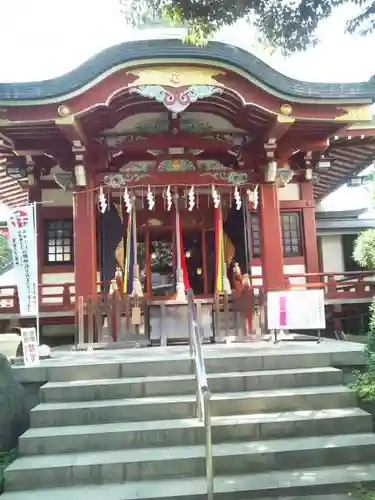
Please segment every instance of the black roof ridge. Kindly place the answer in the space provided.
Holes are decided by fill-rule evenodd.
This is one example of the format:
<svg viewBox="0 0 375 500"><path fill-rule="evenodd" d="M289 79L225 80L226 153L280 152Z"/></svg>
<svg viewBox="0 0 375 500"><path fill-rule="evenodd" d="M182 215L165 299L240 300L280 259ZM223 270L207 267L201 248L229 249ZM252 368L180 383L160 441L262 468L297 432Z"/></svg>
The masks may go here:
<svg viewBox="0 0 375 500"><path fill-rule="evenodd" d="M166 58L175 59L180 58L215 61L233 66L252 76L260 82L278 93L283 94L291 99L338 100L365 99L375 102L375 77L366 82L350 83L320 83L300 81L282 74L268 65L257 57L241 48L221 42L210 42L205 46L188 45L177 39L153 39L145 40L124 42L101 51L76 68L65 74L48 80L31 82L5 83L0 83L0 101L25 101L57 99L78 90L112 68L124 63L156 58Z"/></svg>

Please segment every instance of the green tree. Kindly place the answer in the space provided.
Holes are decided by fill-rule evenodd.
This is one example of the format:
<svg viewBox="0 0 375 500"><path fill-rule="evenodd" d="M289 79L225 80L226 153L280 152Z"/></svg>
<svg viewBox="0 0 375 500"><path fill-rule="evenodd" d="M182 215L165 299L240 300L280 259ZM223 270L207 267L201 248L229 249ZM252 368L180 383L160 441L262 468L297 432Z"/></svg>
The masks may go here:
<svg viewBox="0 0 375 500"><path fill-rule="evenodd" d="M367 339L366 351L367 359L367 364L365 372L355 372L355 381L353 385L361 399L371 403L375 401L375 298L373 298L370 308L370 318ZM355 242L353 254L354 260L364 267L375 269L375 229L371 228L361 232L358 236ZM366 179L373 192L373 201L374 199L374 189L375 184L373 172Z"/></svg>
<svg viewBox="0 0 375 500"><path fill-rule="evenodd" d="M375 269L375 229L371 228L363 231L359 234L355 242L353 254L354 260L359 263L362 267L366 267L371 269ZM369 325L367 348L367 352L370 357L373 356L375 362L375 298L374 298L370 307L370 311L371 315ZM375 363L374 365L374 372L375 370Z"/></svg>
<svg viewBox="0 0 375 500"><path fill-rule="evenodd" d="M320 21L329 17L336 7L349 3L358 6L359 14L352 19L348 20L346 30L350 33L357 32L364 35L375 31L375 0L199 0L120 0L127 20L134 26L150 23L161 20L171 23L183 24L188 28L186 42L203 45L216 31L225 26L230 26L240 19L245 18L252 24L259 34L259 38L273 48L281 48L285 54L301 51L317 44L316 29Z"/></svg>
<svg viewBox="0 0 375 500"><path fill-rule="evenodd" d="M0 235L0 269L9 264L12 262L12 252L8 242L7 238L2 235Z"/></svg>

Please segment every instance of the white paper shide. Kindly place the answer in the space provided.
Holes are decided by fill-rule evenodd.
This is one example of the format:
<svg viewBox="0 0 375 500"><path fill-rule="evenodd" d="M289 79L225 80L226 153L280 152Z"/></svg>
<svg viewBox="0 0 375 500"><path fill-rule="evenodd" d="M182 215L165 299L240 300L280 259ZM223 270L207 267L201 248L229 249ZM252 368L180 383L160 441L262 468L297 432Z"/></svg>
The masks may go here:
<svg viewBox="0 0 375 500"><path fill-rule="evenodd" d="M16 283L18 291L20 311L20 316L38 316L38 278L37 255L36 229L35 220L35 208L31 205L27 205L12 212L8 220L9 240L12 249L14 266L16 277Z"/></svg>

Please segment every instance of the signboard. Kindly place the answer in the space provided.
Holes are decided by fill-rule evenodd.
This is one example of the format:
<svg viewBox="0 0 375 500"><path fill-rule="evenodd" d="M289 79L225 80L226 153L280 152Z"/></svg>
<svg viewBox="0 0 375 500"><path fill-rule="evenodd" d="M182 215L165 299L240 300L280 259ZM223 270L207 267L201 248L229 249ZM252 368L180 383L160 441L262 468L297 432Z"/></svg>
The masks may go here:
<svg viewBox="0 0 375 500"><path fill-rule="evenodd" d="M12 212L8 220L9 242L12 249L16 283L18 290L20 313L21 316L38 316L38 309L39 305L38 300L38 277L37 254L36 228L35 221L35 211L33 205L29 205Z"/></svg>
<svg viewBox="0 0 375 500"><path fill-rule="evenodd" d="M21 335L23 351L24 363L26 366L37 365L40 363L38 349L37 334L35 328L21 328Z"/></svg>
<svg viewBox="0 0 375 500"><path fill-rule="evenodd" d="M324 289L315 289L313 290L298 290L276 291L268 292L267 297L267 315L268 329L273 330L278 330L323 329L326 327L324 303Z"/></svg>

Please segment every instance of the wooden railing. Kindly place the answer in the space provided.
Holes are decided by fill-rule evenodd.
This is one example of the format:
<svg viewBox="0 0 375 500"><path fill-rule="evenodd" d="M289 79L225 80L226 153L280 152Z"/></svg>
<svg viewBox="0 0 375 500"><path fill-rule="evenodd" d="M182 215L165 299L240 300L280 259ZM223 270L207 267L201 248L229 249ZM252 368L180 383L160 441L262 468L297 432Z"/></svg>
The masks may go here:
<svg viewBox="0 0 375 500"><path fill-rule="evenodd" d="M325 292L326 299L336 299L340 300L355 299L366 299L370 300L375 294L375 271L365 271L363 272L325 273L303 274L290 274L285 276L285 287L292 289L323 288ZM75 313L76 309L75 284L71 283L51 283L39 285L40 311L45 313L62 311ZM8 285L4 285L0 287L0 314L15 314L19 313L19 300L16 286ZM261 297L263 288L261 284L252 284L250 288L254 297ZM259 283L262 278L261 275L251 276L251 282ZM105 283L97 283L98 288ZM239 302L235 307L239 310ZM238 329L244 328L238 324ZM249 299L245 298L248 304Z"/></svg>
<svg viewBox="0 0 375 500"><path fill-rule="evenodd" d="M241 290L233 290L231 294L225 293L215 294L213 309L213 326L216 337L233 337L237 339L242 339L255 333L264 331L265 325L265 314L266 298L262 286L258 284L254 285L250 282L249 286L243 286ZM316 289L324 289L326 300L346 301L352 299L365 299L369 301L375 294L375 271L362 272L300 274L286 275L285 280L285 289L297 290ZM258 283L263 277L253 275L251 281Z"/></svg>
<svg viewBox="0 0 375 500"><path fill-rule="evenodd" d="M110 294L99 294L95 297L90 297L85 301L82 296L78 298L77 303L78 341L79 345L98 343L138 341L142 338L148 338L148 310L145 298L134 297L128 296L117 290L111 290Z"/></svg>
<svg viewBox="0 0 375 500"><path fill-rule="evenodd" d="M60 311L75 311L75 295L74 291L75 287L75 283L52 283L39 285L39 294L40 310L41 312ZM17 288L16 286L3 285L5 286L0 286L0 313L13 314L19 313L19 298Z"/></svg>
<svg viewBox="0 0 375 500"><path fill-rule="evenodd" d="M325 290L325 297L330 300L365 299L371 299L375 294L375 271L365 271L361 272L329 273L315 273L290 275L286 276L287 284L287 288L298 289L321 288ZM303 279L304 283L301 282Z"/></svg>

